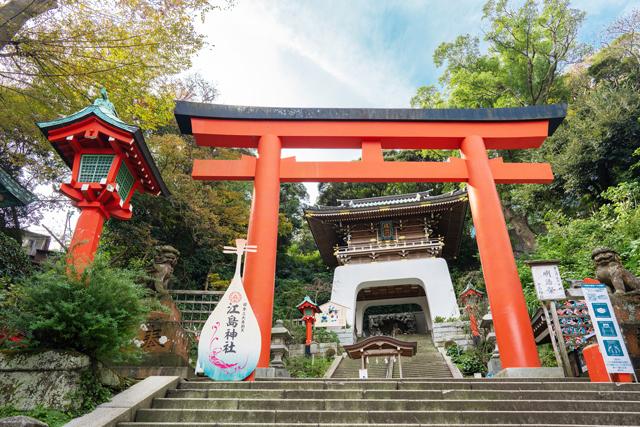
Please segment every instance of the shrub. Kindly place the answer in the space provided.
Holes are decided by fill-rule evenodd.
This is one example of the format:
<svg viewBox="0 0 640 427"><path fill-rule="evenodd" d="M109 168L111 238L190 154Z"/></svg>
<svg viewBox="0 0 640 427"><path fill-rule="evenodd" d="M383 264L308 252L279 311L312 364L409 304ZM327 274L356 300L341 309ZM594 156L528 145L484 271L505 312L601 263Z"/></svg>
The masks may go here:
<svg viewBox="0 0 640 427"><path fill-rule="evenodd" d="M135 358L139 350L131 342L137 333L140 324L145 322L147 313L160 305L147 298L147 289L142 285L135 283L135 279L141 277L141 271L110 268L104 257L97 256L93 264L88 266L81 274L64 256L57 262L51 261L47 263L43 272L35 274L25 282L24 295L20 302L20 312L9 313L9 322L14 326L30 332L28 343L29 348L63 349L80 351L96 358L110 357L119 362L126 352Z"/></svg>
<svg viewBox="0 0 640 427"><path fill-rule="evenodd" d="M66 412L60 411L59 410L37 407L31 411L23 411L18 409L11 405L3 407L0 407L0 418L4 418L23 415L36 419L45 423L52 427L60 427L68 423L72 419L72 415Z"/></svg>
<svg viewBox="0 0 640 427"><path fill-rule="evenodd" d="M15 240L0 232L0 277L7 277L12 278L23 277L29 274L32 266L31 261L29 256Z"/></svg>
<svg viewBox="0 0 640 427"><path fill-rule="evenodd" d="M464 354L464 350L458 346L455 342L451 341L447 341L447 343L445 345L446 351L446 355L451 357L455 355L456 356L461 355L459 354ZM447 344L450 343L447 347Z"/></svg>
<svg viewBox="0 0 640 427"><path fill-rule="evenodd" d="M337 333L323 328L316 328L313 333L313 338L315 342L322 343L331 343L329 342L340 343Z"/></svg>
<svg viewBox="0 0 640 427"><path fill-rule="evenodd" d="M336 353L336 351L332 348L328 348L325 352L325 356L326 358L330 358L333 357Z"/></svg>
<svg viewBox="0 0 640 427"><path fill-rule="evenodd" d="M312 358L308 357L303 357L301 358L290 358L288 367L287 368L291 374L291 378L322 378L333 362L331 359L324 360L316 358L312 365Z"/></svg>
<svg viewBox="0 0 640 427"><path fill-rule="evenodd" d="M440 316L436 316L434 320L434 323L444 323L446 319L445 318Z"/></svg>

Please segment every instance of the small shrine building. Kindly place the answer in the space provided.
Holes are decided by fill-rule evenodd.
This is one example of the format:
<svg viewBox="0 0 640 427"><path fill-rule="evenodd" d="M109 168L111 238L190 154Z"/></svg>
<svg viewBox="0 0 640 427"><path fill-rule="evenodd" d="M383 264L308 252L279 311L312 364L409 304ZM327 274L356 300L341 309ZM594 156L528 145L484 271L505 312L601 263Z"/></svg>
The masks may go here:
<svg viewBox="0 0 640 427"><path fill-rule="evenodd" d="M364 313L368 307L411 303L420 305L424 311L429 332L436 317L458 317L460 313L446 260L456 257L460 243L468 203L467 190L457 190L446 194L431 197L428 192L352 200L339 200L339 206L317 206L305 209L305 215L324 262L328 267L335 267L331 301L347 307L347 323L355 326L355 335L362 336Z"/></svg>

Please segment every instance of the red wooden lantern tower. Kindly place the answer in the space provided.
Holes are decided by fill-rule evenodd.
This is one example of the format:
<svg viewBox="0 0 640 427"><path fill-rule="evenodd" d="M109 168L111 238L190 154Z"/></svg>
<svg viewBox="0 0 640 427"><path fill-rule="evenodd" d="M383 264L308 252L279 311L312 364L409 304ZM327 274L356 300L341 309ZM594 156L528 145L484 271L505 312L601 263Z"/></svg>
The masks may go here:
<svg viewBox="0 0 640 427"><path fill-rule="evenodd" d="M312 341L312 324L316 322L315 314L322 312L318 306L314 302L310 300L308 294L303 301L297 307L303 315L303 320L306 324L306 336L305 355L310 356L311 354L310 349L310 345Z"/></svg>
<svg viewBox="0 0 640 427"><path fill-rule="evenodd" d="M470 282L460 296L460 300L464 306L464 310L468 312L469 314L472 332L474 338L479 336L478 324L476 316L476 311L478 307L478 303L480 299L484 296L484 292L477 290Z"/></svg>
<svg viewBox="0 0 640 427"><path fill-rule="evenodd" d="M59 191L70 198L73 205L79 207L82 211L75 230L70 249L73 257L84 264L91 262L98 244L105 219L112 217L126 221L132 217L132 209L129 201L135 191L167 196L169 193L145 143L142 131L139 127L126 124L119 117L113 105L108 99L106 89L101 89L102 98L97 99L93 104L70 116L54 121L38 123L40 129L64 161L72 170L71 178L66 180Z"/></svg>

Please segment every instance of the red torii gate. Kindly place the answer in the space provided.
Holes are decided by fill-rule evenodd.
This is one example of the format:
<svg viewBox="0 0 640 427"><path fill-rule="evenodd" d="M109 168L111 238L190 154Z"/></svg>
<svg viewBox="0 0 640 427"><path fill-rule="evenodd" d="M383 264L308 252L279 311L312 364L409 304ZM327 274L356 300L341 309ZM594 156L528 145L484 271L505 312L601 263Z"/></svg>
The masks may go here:
<svg viewBox="0 0 640 427"><path fill-rule="evenodd" d="M258 246L259 252L247 255L244 279L245 289L261 328L262 346L258 367L268 367L273 304L280 182L467 182L469 199L503 368L540 366L529 318L499 198L495 183L551 183L553 175L549 164L507 164L501 158L489 159L486 149L515 149L538 148L555 130L566 116L567 104L519 108L458 110L387 109L318 109L246 107L184 102L178 101L174 112L182 133L193 135L200 146L258 148L258 158L243 156L241 160L195 160L192 177L199 180L255 180L248 236L249 244ZM362 149L362 162L297 162L294 157L281 159L281 148ZM463 159L450 158L448 162L383 162L382 149L459 149Z"/></svg>

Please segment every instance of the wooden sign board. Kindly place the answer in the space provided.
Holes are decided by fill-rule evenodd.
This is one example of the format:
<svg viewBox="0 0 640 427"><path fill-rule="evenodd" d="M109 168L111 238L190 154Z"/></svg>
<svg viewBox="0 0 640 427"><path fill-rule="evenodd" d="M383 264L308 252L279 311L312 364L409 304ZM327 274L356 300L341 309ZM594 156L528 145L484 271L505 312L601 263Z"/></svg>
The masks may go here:
<svg viewBox="0 0 640 427"><path fill-rule="evenodd" d="M319 307L322 312L316 314L315 327L341 327L346 326L346 317L347 307L341 305L330 301Z"/></svg>

